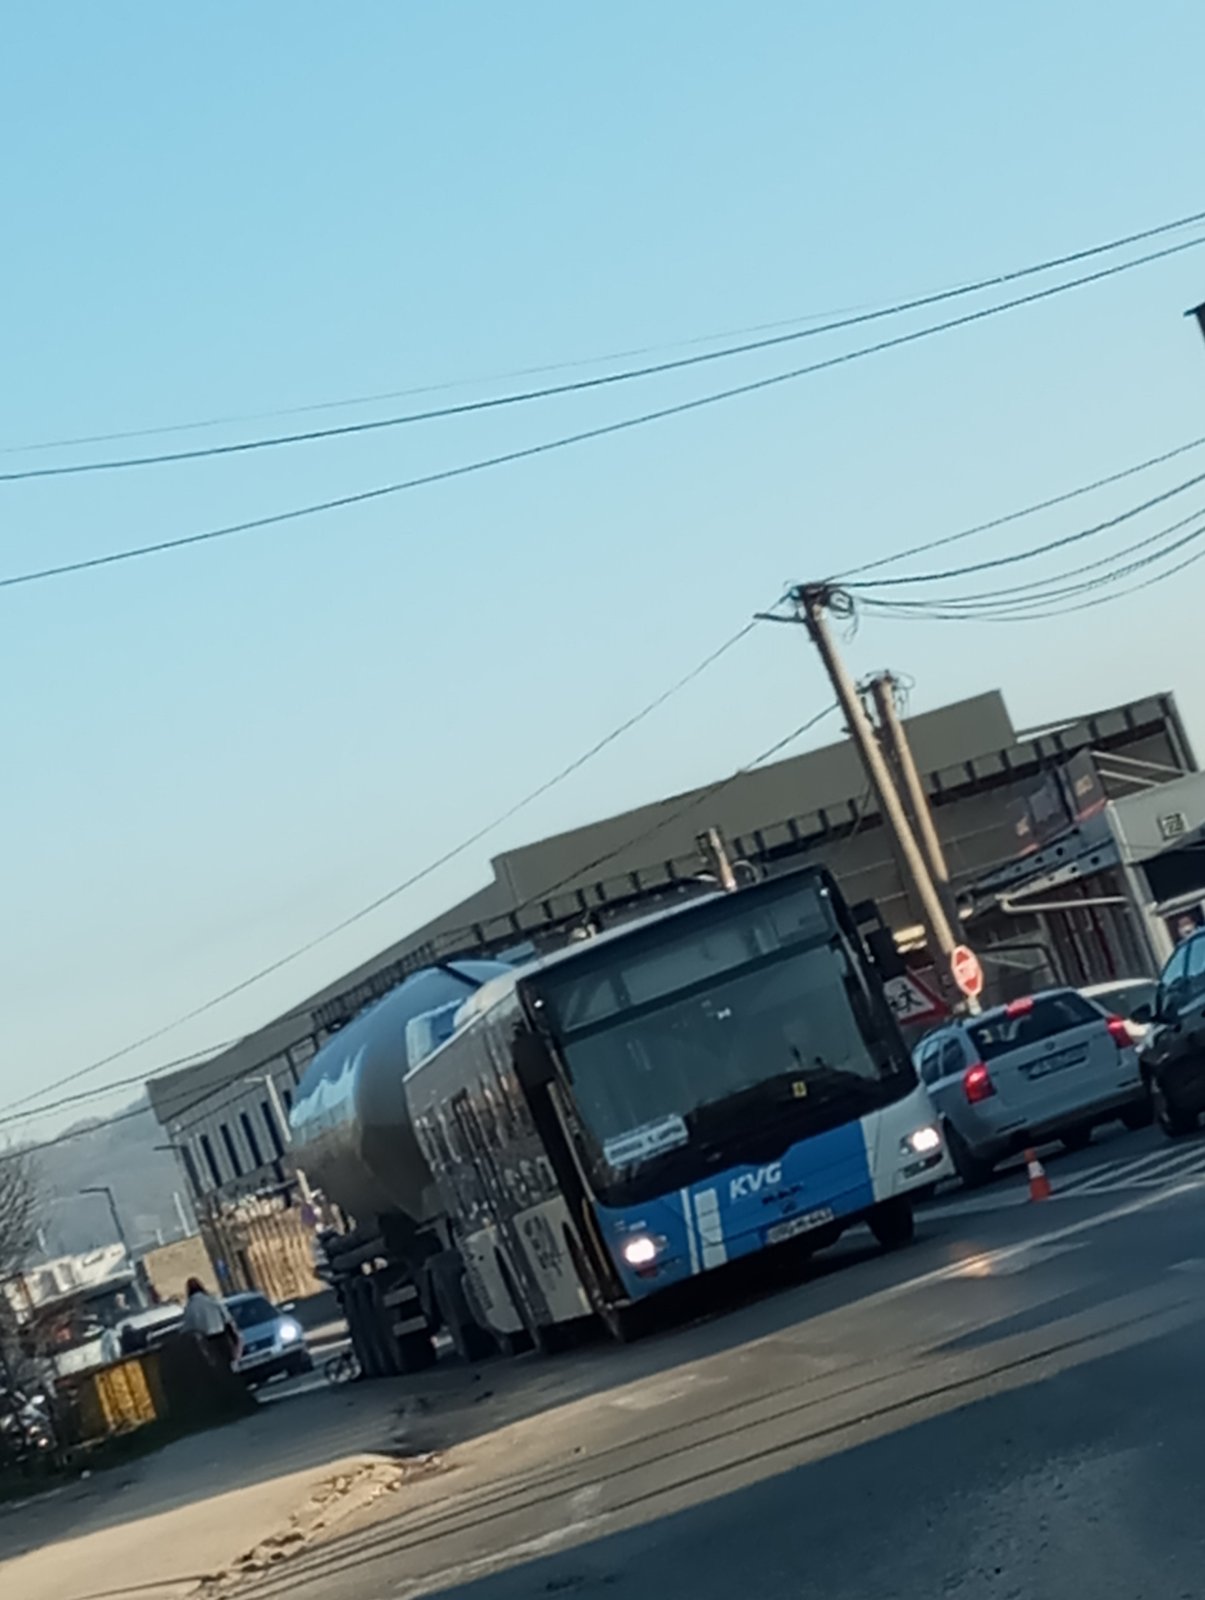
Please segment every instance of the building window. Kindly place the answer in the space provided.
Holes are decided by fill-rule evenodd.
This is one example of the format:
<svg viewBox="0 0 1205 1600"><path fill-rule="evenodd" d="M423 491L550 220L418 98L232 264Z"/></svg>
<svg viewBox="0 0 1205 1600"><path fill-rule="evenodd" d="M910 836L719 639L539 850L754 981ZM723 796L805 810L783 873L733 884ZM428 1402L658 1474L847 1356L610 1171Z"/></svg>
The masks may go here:
<svg viewBox="0 0 1205 1600"><path fill-rule="evenodd" d="M239 1117L245 1140L254 1167L258 1168L264 1164L259 1144L254 1131L249 1114L245 1110L240 1112Z"/></svg>
<svg viewBox="0 0 1205 1600"><path fill-rule="evenodd" d="M178 1147L188 1183L194 1196L199 1196L202 1192L202 1185L193 1152L187 1144L182 1144Z"/></svg>
<svg viewBox="0 0 1205 1600"><path fill-rule="evenodd" d="M220 1131L230 1163L233 1174L236 1178L242 1176L242 1167L231 1131L227 1123L223 1122L220 1126Z"/></svg>
<svg viewBox="0 0 1205 1600"><path fill-rule="evenodd" d="M199 1138L199 1144L214 1186L219 1187L222 1181L221 1175L212 1144L208 1134L202 1133Z"/></svg>
<svg viewBox="0 0 1205 1600"><path fill-rule="evenodd" d="M284 1147L282 1134L269 1101L265 1098L261 1103L261 1110L264 1124L267 1130L269 1139L278 1162L284 1155Z"/></svg>

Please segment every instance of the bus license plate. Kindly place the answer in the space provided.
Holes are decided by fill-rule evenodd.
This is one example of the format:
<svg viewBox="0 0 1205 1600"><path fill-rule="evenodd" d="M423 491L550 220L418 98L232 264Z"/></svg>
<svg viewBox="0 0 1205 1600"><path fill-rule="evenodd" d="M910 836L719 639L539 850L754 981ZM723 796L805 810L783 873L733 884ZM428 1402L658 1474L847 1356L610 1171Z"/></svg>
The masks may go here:
<svg viewBox="0 0 1205 1600"><path fill-rule="evenodd" d="M770 1227L767 1231L766 1242L771 1245L787 1241L804 1233L820 1227L833 1220L835 1214L831 1208L825 1207L806 1212Z"/></svg>

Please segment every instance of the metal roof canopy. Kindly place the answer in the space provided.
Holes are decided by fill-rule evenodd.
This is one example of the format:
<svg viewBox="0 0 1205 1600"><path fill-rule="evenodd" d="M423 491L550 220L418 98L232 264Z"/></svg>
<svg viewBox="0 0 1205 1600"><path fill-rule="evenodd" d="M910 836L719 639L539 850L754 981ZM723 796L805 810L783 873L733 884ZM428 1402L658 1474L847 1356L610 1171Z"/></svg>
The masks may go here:
<svg viewBox="0 0 1205 1600"><path fill-rule="evenodd" d="M636 902L681 894L688 883L697 893L698 857L680 854L657 858L637 834L625 854L637 848L642 859L617 860L613 877L569 882L555 893L472 918L485 890L422 927L220 1054L148 1083L152 1107L164 1127L255 1068L280 1065L301 1045L311 1054L320 1016L329 1026L338 1011L351 1016L379 993L377 974L400 981L406 970L497 946L499 941L551 932L594 910L617 912ZM1159 733L1184 767L1196 764L1171 694L1153 695L1082 718L1048 723L1033 737L1016 736L998 690L906 719L926 787L937 810L966 796L989 792L1051 769L1083 749L1103 749ZM877 811L864 805L864 782L846 739L742 775L712 807L735 852L777 871L830 839L841 839L854 827L878 826ZM643 819L663 817L710 793L707 785L508 852L494 859L495 891L508 883L512 890L531 877L538 857L547 851L547 867L567 853L587 860L617 832L625 835ZM754 797L772 804L775 785L812 797L814 809L741 828ZM840 774L847 797L836 800L833 782ZM697 816L682 820L693 845ZM948 761L959 745L968 753L962 760ZM462 926L454 921L457 911L469 911ZM361 990L360 1004L345 1004Z"/></svg>

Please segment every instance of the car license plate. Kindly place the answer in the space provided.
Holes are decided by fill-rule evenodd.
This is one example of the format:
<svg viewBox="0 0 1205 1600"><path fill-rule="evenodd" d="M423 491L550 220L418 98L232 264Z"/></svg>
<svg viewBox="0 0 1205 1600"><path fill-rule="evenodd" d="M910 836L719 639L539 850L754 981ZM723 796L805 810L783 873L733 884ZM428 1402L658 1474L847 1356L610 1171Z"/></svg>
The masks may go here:
<svg viewBox="0 0 1205 1600"><path fill-rule="evenodd" d="M775 1244L783 1242L820 1227L834 1219L833 1208L823 1207L806 1212L774 1225L767 1230L766 1237L767 1244Z"/></svg>
<svg viewBox="0 0 1205 1600"><path fill-rule="evenodd" d="M1030 1081L1041 1078L1082 1062L1086 1057L1086 1052L1082 1046L1056 1053L1045 1059L1031 1064L1023 1069L1025 1075Z"/></svg>

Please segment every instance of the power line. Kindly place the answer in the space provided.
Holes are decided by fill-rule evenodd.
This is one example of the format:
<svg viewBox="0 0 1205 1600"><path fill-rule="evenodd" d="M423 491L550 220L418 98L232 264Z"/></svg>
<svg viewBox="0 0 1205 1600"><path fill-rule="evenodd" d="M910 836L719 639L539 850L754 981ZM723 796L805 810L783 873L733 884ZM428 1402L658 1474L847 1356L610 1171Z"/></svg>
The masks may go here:
<svg viewBox="0 0 1205 1600"><path fill-rule="evenodd" d="M34 1092L0 1107L0 1113L14 1112L45 1095L95 1073L204 1014L304 956L373 913L473 847L492 832L559 785L697 679L755 629L756 622L751 620L702 658L691 669L578 756L453 847L332 926L162 1026L94 1062L50 1082ZM176 1065L212 1052L199 1050Z"/></svg>
<svg viewBox="0 0 1205 1600"><path fill-rule="evenodd" d="M445 482L613 435L758 392L984 320L1120 274L1205 243L1203 236L994 305L816 362L601 425L390 484L194 534L175 537L0 578L0 590L66 576L194 546L381 499L421 487Z"/></svg>
<svg viewBox="0 0 1205 1600"><path fill-rule="evenodd" d="M731 774L691 796L685 803L640 832L572 872L549 887L512 908L514 915L554 895L573 881L595 870L656 834L729 787L741 777L770 760L816 726L837 708L835 701L810 718ZM0 1161L10 1156L37 1152L150 1111L149 1104L120 1112L38 1144L26 1144L7 1152L0 1152ZM26 1115L40 1115L95 1094L111 1092L119 1088L148 1081L145 1075L106 1085L104 1090L91 1091L84 1095L68 1097ZM189 1105L190 1111L236 1086L225 1081L212 1087ZM153 1077L193 1058L183 1058L180 1062L164 1064ZM12 1114L0 1117L0 1122L22 1120Z"/></svg>
<svg viewBox="0 0 1205 1600"><path fill-rule="evenodd" d="M34 1120L72 1106L76 1106L129 1088L140 1087L158 1077L191 1065L202 1065L207 1059L239 1044L243 1040L240 1036L161 1064L156 1068L69 1095L24 1111L8 1110L0 1114L0 1126Z"/></svg>
<svg viewBox="0 0 1205 1600"><path fill-rule="evenodd" d="M866 597L879 607L893 609L930 610L935 607L969 609L982 605L998 605L1018 606L1041 602L1061 592L1050 587L1066 579L1103 568L1113 567L1120 558L1158 543L1199 519L1205 511L1199 507L1187 515L1120 549L1086 563L1024 583L1004 586L971 594L959 594L951 596L924 596L902 599L875 600L873 596Z"/></svg>
<svg viewBox="0 0 1205 1600"><path fill-rule="evenodd" d="M999 528L1060 505L1168 462L1205 445L1205 436L1200 436L1172 449L1067 491L958 531L884 556L833 575L830 581L837 583L868 573Z"/></svg>
<svg viewBox="0 0 1205 1600"><path fill-rule="evenodd" d="M1161 582L1192 565L1205 554L1201 552L1142 581L1097 598L1070 605L1058 605L1046 610L1022 608L1019 601L1008 610L1006 601L997 608L985 603L980 609L948 610L937 600L927 609L906 609L893 602L868 600L860 602L878 614L904 620L1000 622L1042 620L1061 617L1121 598ZM1065 590L1030 596L1029 607L1039 606L1061 598L1069 598L1115 584L1121 579L1164 559L1168 555L1204 537L1205 526L1201 526L1163 549L1083 584L1068 586ZM1205 511L1198 510L1189 521L1200 521Z"/></svg>
<svg viewBox="0 0 1205 1600"><path fill-rule="evenodd" d="M1147 230L1012 271L875 310L719 349L565 383L406 414L188 450L19 470L0 474L0 483L174 464L355 435L515 406L621 384L762 351L954 300L1105 254L1205 220L1204 211ZM1193 240L1177 248L1192 248Z"/></svg>
<svg viewBox="0 0 1205 1600"><path fill-rule="evenodd" d="M644 842L730 786L751 771L765 763L812 729L837 708L835 701L797 727L760 754L728 776L697 792L682 805L633 836L587 863L578 866L551 886L532 896L513 909L515 914L549 899L566 887Z"/></svg>
<svg viewBox="0 0 1205 1600"><path fill-rule="evenodd" d="M637 346L590 356L514 368L503 371L309 403L130 429L0 446L0 456L44 452L81 446L125 441L357 407L467 388L475 388L550 373L603 365L611 362L634 359L668 350L689 348L750 335L853 315L865 307L857 306L799 315L681 339Z"/></svg>
<svg viewBox="0 0 1205 1600"><path fill-rule="evenodd" d="M148 1104L130 1108L108 1117L80 1127L69 1129L58 1135L35 1143L25 1143L0 1150L0 1162L28 1157L100 1131L104 1128L151 1113L152 1107Z"/></svg>
<svg viewBox="0 0 1205 1600"><path fill-rule="evenodd" d="M844 586L856 594L863 590L890 588L915 584L945 581L1030 560L1106 532L1205 481L1205 472L1182 481L1112 517L1091 526L1021 551L942 571L880 579L867 584L849 584Z"/></svg>

